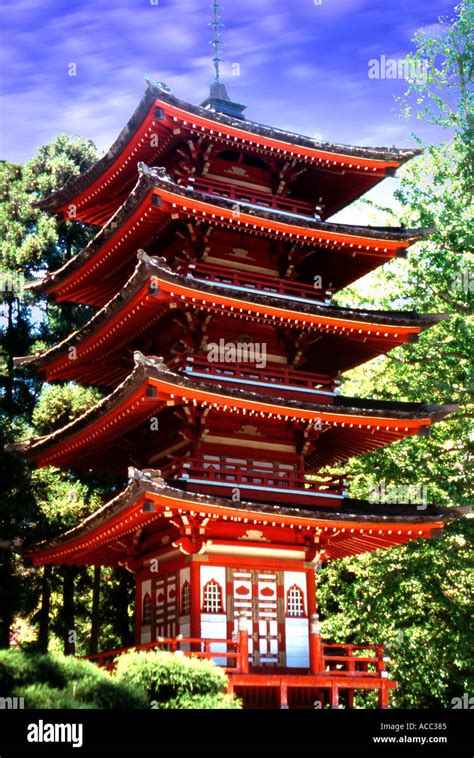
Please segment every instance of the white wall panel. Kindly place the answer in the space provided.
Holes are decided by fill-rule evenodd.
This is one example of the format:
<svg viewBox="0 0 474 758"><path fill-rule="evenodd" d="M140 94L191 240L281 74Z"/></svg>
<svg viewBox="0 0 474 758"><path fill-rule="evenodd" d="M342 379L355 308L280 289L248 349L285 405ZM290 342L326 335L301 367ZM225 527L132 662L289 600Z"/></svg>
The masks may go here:
<svg viewBox="0 0 474 758"><path fill-rule="evenodd" d="M286 661L288 667L309 667L309 630L307 618L286 618L285 623L286 653Z"/></svg>
<svg viewBox="0 0 474 758"><path fill-rule="evenodd" d="M227 639L227 619L225 614L201 614L201 637L205 639ZM216 643L211 644L211 652L227 652L227 646L225 642L221 643ZM225 661L223 657L211 658L217 664L221 664Z"/></svg>

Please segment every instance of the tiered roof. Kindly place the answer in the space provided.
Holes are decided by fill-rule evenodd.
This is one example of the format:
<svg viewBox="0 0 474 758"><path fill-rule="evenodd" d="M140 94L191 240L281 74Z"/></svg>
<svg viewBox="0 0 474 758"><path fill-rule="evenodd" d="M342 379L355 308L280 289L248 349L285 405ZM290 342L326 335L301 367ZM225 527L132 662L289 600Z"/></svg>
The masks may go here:
<svg viewBox="0 0 474 758"><path fill-rule="evenodd" d="M327 143L220 113L187 103L175 97L165 85L156 82L147 77L148 87L135 112L108 152L86 172L38 204L41 208L55 211L69 218L74 205L74 218L102 226L127 198L136 180L136 165L139 160L156 166L175 162L177 151L183 143L201 141L239 150L243 148L256 156L271 156L280 161L307 168L300 180L299 194L307 199L319 200L321 184L325 189L322 216L326 218L355 200L397 169L400 165L421 152L417 149L401 149L381 147L357 147Z"/></svg>
<svg viewBox="0 0 474 758"><path fill-rule="evenodd" d="M292 556L310 561L333 559L403 544L415 538L440 538L445 525L464 513L464 509L452 508L448 511L429 506L421 513L414 506L370 505L362 501L347 499L337 512L263 504L247 501L235 503L227 499L181 491L167 484L156 470L141 471L133 468L129 470L130 481L126 489L79 525L58 537L36 545L27 555L34 565L61 563L72 565L126 565L133 571L137 566L137 559L170 551L179 546L186 553L201 552L205 543L217 544L232 536L246 545L259 548L267 541L291 550ZM201 537L190 536L194 527Z"/></svg>
<svg viewBox="0 0 474 758"><path fill-rule="evenodd" d="M224 228L241 236L241 246L260 238L268 239L281 246L281 253L308 269L308 279L315 271L337 291L394 257L404 255L408 247L433 231L428 228L410 230L388 227L364 227L320 221L307 216L255 206L244 201L239 202L179 185L170 178L163 169L151 169L139 164L139 179L126 200L86 248L64 264L62 268L30 286L57 300L70 300L96 306L104 306L125 283L134 270L137 248L152 246L169 259L176 255L177 246L182 257L183 250L196 248L193 238L204 241L210 253L213 247L208 228Z"/></svg>
<svg viewBox="0 0 474 758"><path fill-rule="evenodd" d="M338 396L334 404L328 405L305 402L296 399L284 400L244 389L224 387L211 381L197 380L169 369L160 359L145 356L137 352L135 356L135 369L117 389L91 409L63 428L46 436L10 446L10 450L21 452L40 466L50 465L77 468L102 468L118 472L125 470L130 453L144 456L142 467L159 458L160 449L179 440L181 426L171 409L197 405L227 414L241 414L250 420L265 417L298 424L306 429L315 428L318 421L328 430L322 435L317 434L307 462L309 470L342 462L354 455L358 455L414 434L420 434L434 422L440 420L457 406L431 406L420 403L404 403L361 399ZM158 428L170 430L175 420L176 433L171 440L161 431L157 441L155 434L148 431L145 422L161 413L166 416ZM133 438L140 443L133 449ZM161 453L165 461L167 450Z"/></svg>
<svg viewBox="0 0 474 758"><path fill-rule="evenodd" d="M34 356L17 359L16 363L35 367L47 380L66 379L105 386L115 386L131 370L133 348L145 347L152 334L159 334L163 349L161 354L173 359L172 346L183 336L188 322L183 315L180 327L176 314L177 305L182 314L204 309L207 313L224 314L229 318L255 322L293 330L296 335L305 337L307 361L316 370L323 361L328 374L337 374L407 342L414 342L422 331L447 317L443 314L422 315L406 311L382 311L332 306L298 299L289 294L282 296L200 279L199 274L184 276L176 273L160 258L150 257L141 250L134 273L122 289L84 326L53 347ZM71 361L71 350L75 351Z"/></svg>
<svg viewBox="0 0 474 758"><path fill-rule="evenodd" d="M178 101L165 86L148 80L148 88L136 111L108 153L88 171L37 205L67 217L102 226L91 243L60 269L30 287L58 300L70 300L101 308L87 324L54 347L16 362L31 365L49 380L72 379L115 389L93 408L57 432L10 447L40 465L103 469L123 474L131 461L137 467L126 490L73 530L29 552L33 562L96 563L135 565L136 560L153 551L174 548L190 554L232 538L258 546L258 537L301 553L308 560L334 558L436 535L441 527L459 513L423 505L423 509L376 505L347 498L343 483L330 476L310 485L306 475L414 434L422 434L456 407L351 398L335 394L336 375L404 343L416 341L420 333L446 316L345 308L330 304L331 294L396 256L405 256L407 248L431 230L341 225L325 220L372 187L420 151L333 145L257 124L212 110L212 97L201 107ZM284 368L270 366L267 387L262 374L190 371L182 362L203 360L192 349L204 350L198 327L218 316L227 327L240 321L257 330L275 329L285 340ZM233 501L204 493L189 475L195 443L209 452L217 440L226 454L261 448L267 434L276 460L285 461L290 449L295 468L287 482L279 479L278 506L272 498L272 487L253 485L265 479L267 469L246 467L242 487L260 502ZM212 481L218 494L233 476L226 474ZM324 281L319 291L313 284L316 275ZM160 465L164 479L149 469ZM252 185L259 171L266 180Z"/></svg>

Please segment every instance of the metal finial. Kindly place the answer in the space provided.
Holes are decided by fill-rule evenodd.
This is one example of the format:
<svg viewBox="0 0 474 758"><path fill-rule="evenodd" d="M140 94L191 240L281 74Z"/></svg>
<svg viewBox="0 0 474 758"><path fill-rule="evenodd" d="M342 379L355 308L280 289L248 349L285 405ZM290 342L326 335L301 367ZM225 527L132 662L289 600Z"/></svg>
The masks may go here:
<svg viewBox="0 0 474 758"><path fill-rule="evenodd" d="M220 19L219 10L222 6L215 0L214 0L211 6L213 13L213 19L209 26L211 26L213 30L213 40L209 43L213 45L214 53L213 61L215 72L215 81L218 85L220 81L220 68L219 64L223 61L220 57L220 49L222 45L221 39L219 33L219 29L224 27Z"/></svg>

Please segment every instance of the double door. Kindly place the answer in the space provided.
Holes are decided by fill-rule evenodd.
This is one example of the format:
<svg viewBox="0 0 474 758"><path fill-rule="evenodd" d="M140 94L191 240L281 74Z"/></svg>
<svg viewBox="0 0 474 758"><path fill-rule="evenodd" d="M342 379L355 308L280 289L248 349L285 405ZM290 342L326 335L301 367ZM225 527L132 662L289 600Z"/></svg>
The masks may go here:
<svg viewBox="0 0 474 758"><path fill-rule="evenodd" d="M249 662L253 668L285 667L285 624L283 594L283 572L267 570L245 569L230 568L228 572L228 630L229 638L237 638L239 619L245 612L249 637Z"/></svg>

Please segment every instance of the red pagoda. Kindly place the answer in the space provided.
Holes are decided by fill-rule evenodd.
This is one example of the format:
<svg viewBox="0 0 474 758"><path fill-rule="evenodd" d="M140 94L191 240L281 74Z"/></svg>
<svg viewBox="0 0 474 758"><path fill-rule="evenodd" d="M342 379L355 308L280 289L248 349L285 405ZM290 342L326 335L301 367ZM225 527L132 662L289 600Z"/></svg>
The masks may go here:
<svg viewBox="0 0 474 758"><path fill-rule="evenodd" d="M95 306L98 310L88 323L55 347L17 361L32 366L47 380L75 381L107 388L109 394L88 412L58 431L14 447L38 465L129 474L129 487L72 530L27 550L33 564L125 566L136 580L136 647L163 648L211 658L228 669L229 688L242 698L246 707L352 706L356 690L377 690L379 707L387 707L394 682L389 678L381 644L333 644L320 638L314 576L323 562L440 535L444 525L458 514L453 509L375 504L350 498L344 479L329 472L331 467L411 435L425 434L454 407L350 398L339 394L340 374L404 343L411 343L444 316L337 307L332 294L405 251L430 230L342 225L325 220L384 179L419 151L333 145L250 122L243 117L244 106L231 101L217 71L209 98L198 107L179 100L166 87L149 79L144 98L108 153L88 171L39 204L44 209L100 227L92 242L60 269L31 287L53 298ZM109 666L117 651L107 651L92 658Z"/></svg>

